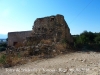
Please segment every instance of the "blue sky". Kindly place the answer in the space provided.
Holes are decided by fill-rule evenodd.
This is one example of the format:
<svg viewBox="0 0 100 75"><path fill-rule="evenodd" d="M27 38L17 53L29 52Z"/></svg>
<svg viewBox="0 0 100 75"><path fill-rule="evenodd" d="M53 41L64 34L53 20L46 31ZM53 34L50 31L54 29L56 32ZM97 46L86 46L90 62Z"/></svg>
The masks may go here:
<svg viewBox="0 0 100 75"><path fill-rule="evenodd" d="M32 30L32 27L34 22L36 18L40 18L42 17L49 16L53 15L60 14L64 15L64 17L70 29L71 34L79 34L85 30L95 32L100 32L100 0L0 0L0 34L7 34L9 32L17 31L21 31Z"/></svg>

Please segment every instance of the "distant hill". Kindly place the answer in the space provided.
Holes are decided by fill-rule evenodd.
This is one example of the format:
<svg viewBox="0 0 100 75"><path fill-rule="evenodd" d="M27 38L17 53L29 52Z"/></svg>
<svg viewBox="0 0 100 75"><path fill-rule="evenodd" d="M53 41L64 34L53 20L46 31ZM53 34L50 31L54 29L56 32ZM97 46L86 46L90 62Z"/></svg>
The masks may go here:
<svg viewBox="0 0 100 75"><path fill-rule="evenodd" d="M7 35L5 34L0 34L0 39L7 39Z"/></svg>

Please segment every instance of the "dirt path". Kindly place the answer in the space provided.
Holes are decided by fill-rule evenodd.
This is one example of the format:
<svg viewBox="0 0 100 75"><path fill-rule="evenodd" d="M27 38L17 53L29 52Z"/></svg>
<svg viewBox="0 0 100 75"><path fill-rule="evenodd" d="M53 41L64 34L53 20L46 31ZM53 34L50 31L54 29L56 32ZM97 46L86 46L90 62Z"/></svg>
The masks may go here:
<svg viewBox="0 0 100 75"><path fill-rule="evenodd" d="M22 65L9 68L0 68L0 75L100 75L100 53L92 52L88 53L84 52L76 52L78 53L74 53L63 55L58 56L54 58L39 60L34 62L30 62L26 64Z"/></svg>

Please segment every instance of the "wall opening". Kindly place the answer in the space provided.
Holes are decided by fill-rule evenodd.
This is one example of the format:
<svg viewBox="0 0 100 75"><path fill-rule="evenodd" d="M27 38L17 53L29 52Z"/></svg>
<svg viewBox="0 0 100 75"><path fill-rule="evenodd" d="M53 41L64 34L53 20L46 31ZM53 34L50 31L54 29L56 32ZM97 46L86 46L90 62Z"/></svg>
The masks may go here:
<svg viewBox="0 0 100 75"><path fill-rule="evenodd" d="M51 16L50 21L54 21L54 17L52 17Z"/></svg>
<svg viewBox="0 0 100 75"><path fill-rule="evenodd" d="M40 28L37 29L40 30Z"/></svg>
<svg viewBox="0 0 100 75"><path fill-rule="evenodd" d="M13 42L13 46L17 45L18 42Z"/></svg>

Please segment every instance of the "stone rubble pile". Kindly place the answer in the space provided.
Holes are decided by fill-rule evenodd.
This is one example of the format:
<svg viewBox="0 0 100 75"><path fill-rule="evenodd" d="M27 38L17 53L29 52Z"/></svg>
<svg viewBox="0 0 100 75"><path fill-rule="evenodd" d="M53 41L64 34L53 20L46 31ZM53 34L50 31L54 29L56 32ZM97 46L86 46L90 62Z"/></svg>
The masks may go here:
<svg viewBox="0 0 100 75"><path fill-rule="evenodd" d="M41 42L36 45L29 46L17 47L19 48L11 47L7 48L6 53L9 54L13 54L14 53L15 54L20 53L24 53L22 54L27 53L26 55L28 56L31 55L40 55L44 54L45 56L50 57L55 56L55 55L63 53L68 52L67 50L69 49L67 49L65 44L60 44L59 42L55 43L53 42L50 44L48 44L42 43Z"/></svg>

